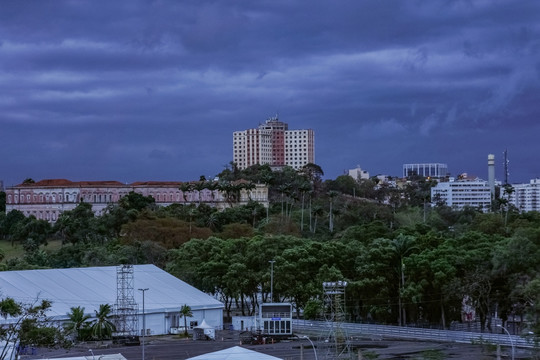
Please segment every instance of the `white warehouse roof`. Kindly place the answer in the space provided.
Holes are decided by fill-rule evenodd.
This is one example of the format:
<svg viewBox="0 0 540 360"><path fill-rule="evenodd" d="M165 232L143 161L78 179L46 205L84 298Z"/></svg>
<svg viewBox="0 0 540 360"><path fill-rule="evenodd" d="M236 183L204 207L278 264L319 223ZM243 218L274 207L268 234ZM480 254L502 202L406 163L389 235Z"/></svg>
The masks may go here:
<svg viewBox="0 0 540 360"><path fill-rule="evenodd" d="M94 310L98 309L100 304L115 305L117 294L117 266L99 267L56 269L13 271L0 272L0 297L12 297L17 301L29 303L34 301L38 298L52 301L52 309L46 314L51 317L65 318L71 307L81 306L85 308L85 313L94 314ZM164 312L178 312L185 303L194 311L206 309L223 309L223 304L219 301L159 268L153 265L133 265L134 301L139 304L139 310L142 311L142 292L137 289L148 288L145 294L145 313Z"/></svg>

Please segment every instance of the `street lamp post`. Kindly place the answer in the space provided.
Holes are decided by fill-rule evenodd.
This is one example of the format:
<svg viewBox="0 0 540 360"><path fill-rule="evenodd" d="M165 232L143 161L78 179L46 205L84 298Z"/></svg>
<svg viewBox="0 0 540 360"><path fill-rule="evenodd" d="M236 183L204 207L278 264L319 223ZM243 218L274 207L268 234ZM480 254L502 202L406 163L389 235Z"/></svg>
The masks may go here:
<svg viewBox="0 0 540 360"><path fill-rule="evenodd" d="M512 357L511 355L512 360L514 360L514 344L511 336L508 330L503 326L498 324L497 327L499 327L503 329L506 333L508 336L510 340L512 352Z"/></svg>
<svg viewBox="0 0 540 360"><path fill-rule="evenodd" d="M91 352L93 359L94 360L95 360L95 356L92 349L87 350L90 352Z"/></svg>
<svg viewBox="0 0 540 360"><path fill-rule="evenodd" d="M145 335L146 331L145 314L145 292L150 289L148 288L139 288L138 290L142 292L142 302L143 306L142 307L143 323L142 342L142 360L145 360Z"/></svg>
<svg viewBox="0 0 540 360"><path fill-rule="evenodd" d="M275 260L270 260L269 262L271 265L271 287L270 298L270 302L273 302L273 266L275 262Z"/></svg>
<svg viewBox="0 0 540 360"><path fill-rule="evenodd" d="M314 344L310 338L306 335L302 337L306 339L311 343L313 351L315 356L315 360L318 360L317 354Z"/></svg>

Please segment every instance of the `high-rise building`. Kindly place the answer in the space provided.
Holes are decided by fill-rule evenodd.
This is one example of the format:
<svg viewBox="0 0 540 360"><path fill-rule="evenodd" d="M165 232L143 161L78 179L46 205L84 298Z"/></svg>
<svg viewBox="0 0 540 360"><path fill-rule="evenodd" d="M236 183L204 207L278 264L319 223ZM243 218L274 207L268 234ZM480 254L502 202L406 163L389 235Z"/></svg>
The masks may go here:
<svg viewBox="0 0 540 360"><path fill-rule="evenodd" d="M315 156L314 133L312 129L302 130L288 130L288 124L281 121L275 116L266 120L264 124L260 124L257 128L233 132L233 161L241 170L256 164L268 164L274 167L290 166L295 169L299 169L309 163L315 163Z"/></svg>

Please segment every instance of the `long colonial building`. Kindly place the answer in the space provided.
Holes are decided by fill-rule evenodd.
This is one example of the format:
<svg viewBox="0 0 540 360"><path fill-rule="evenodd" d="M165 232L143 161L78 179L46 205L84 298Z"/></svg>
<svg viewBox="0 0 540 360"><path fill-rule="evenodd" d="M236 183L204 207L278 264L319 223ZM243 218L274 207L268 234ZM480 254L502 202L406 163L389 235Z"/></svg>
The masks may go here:
<svg viewBox="0 0 540 360"><path fill-rule="evenodd" d="M241 131L237 131L233 133L233 160L240 169L244 169L255 164L268 164L274 167L292 166L295 169L299 169L309 163L315 163L315 154L314 131L310 129L300 130L288 130L288 124L280 121L277 116L267 119L264 124L260 124L258 128Z"/></svg>
<svg viewBox="0 0 540 360"><path fill-rule="evenodd" d="M6 212L18 210L27 216L32 215L39 219L55 222L63 211L73 210L81 201L90 203L95 214L99 216L103 214L109 204L116 204L123 197L133 191L144 196L150 196L154 198L157 205L166 206L173 204L205 204L222 209L238 204L247 204L251 199L268 207L268 187L262 184L256 184L253 189L245 188L239 190L239 199L231 199L230 193L216 189L194 187L198 182L188 183L151 181L126 184L116 181L83 181L75 182L64 179L51 179L30 183L24 183L6 189ZM189 189L183 185L192 184ZM181 188L187 189L182 192Z"/></svg>

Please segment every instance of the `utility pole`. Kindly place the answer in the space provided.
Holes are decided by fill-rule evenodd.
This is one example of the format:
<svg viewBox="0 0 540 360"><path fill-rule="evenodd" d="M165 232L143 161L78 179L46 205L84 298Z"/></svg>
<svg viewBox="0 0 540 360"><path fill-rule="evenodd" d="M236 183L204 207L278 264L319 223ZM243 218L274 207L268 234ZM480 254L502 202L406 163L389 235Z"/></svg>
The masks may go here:
<svg viewBox="0 0 540 360"><path fill-rule="evenodd" d="M145 313L145 292L150 289L148 288L139 288L138 290L142 292L142 307L143 323L142 342L142 360L145 360L145 336L146 332Z"/></svg>
<svg viewBox="0 0 540 360"><path fill-rule="evenodd" d="M275 260L270 260L269 262L271 265L271 287L270 298L270 302L273 302L273 266L275 262Z"/></svg>

